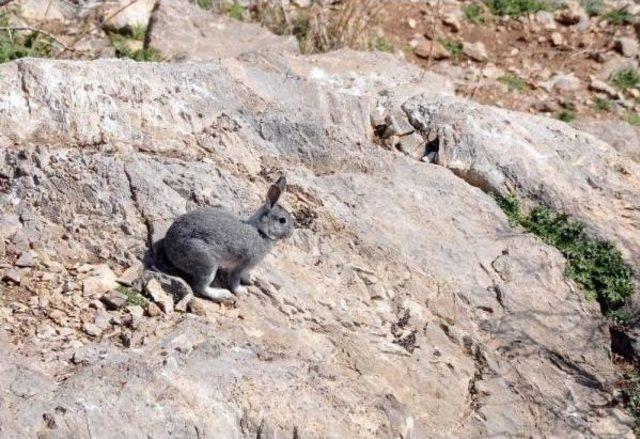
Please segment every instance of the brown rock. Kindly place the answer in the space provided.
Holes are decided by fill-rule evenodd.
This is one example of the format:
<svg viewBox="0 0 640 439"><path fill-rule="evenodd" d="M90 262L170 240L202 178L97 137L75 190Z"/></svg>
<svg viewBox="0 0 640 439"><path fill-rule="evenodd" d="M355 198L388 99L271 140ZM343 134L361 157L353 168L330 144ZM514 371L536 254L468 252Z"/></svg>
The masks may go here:
<svg viewBox="0 0 640 439"><path fill-rule="evenodd" d="M475 61L486 61L488 58L488 54L487 54L485 45L481 42L472 43L464 42L463 44L462 51L465 55Z"/></svg>
<svg viewBox="0 0 640 439"><path fill-rule="evenodd" d="M424 41L417 46L414 51L415 55L421 58L426 59L432 59L436 60L449 59L451 54L439 42L435 41Z"/></svg>
<svg viewBox="0 0 640 439"><path fill-rule="evenodd" d="M173 312L174 304L173 298L168 294L165 291L160 284L156 279L152 279L146 284L145 289L146 291L158 307L166 314L170 314Z"/></svg>
<svg viewBox="0 0 640 439"><path fill-rule="evenodd" d="M150 317L154 317L158 316L162 314L162 310L154 303L153 302L149 302L147 306L147 313Z"/></svg>

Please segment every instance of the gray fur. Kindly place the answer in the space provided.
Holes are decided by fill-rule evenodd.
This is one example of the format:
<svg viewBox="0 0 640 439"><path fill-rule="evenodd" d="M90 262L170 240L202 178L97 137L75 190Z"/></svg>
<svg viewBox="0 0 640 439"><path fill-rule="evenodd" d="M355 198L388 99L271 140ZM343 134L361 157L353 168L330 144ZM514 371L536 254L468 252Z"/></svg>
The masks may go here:
<svg viewBox="0 0 640 439"><path fill-rule="evenodd" d="M247 221L242 221L224 209L219 207L198 209L181 216L171 225L164 239L164 248L167 258L174 266L188 275L191 286L196 294L218 301L224 301L234 298L228 290L209 287L219 269L228 272L229 288L235 294L242 293L241 283L248 283L250 278L249 271L258 264L271 249L278 240L290 237L293 232L292 216L277 202L287 183L283 176L276 183L270 187L265 203Z"/></svg>

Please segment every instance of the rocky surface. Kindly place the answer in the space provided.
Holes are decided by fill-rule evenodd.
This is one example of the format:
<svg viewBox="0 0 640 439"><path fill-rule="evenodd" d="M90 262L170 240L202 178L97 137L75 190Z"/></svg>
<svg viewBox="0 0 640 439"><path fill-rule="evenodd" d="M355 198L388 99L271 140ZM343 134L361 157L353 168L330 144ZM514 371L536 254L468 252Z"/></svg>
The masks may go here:
<svg viewBox="0 0 640 439"><path fill-rule="evenodd" d="M628 258L638 257L638 166L608 145L561 123L477 105L453 98L449 80L402 64L390 55L343 51L311 56L263 47L272 37L257 26L242 27L246 37L236 48L203 42L236 31L225 18L203 32L195 25L188 35L198 54L176 49L177 63L141 63L113 60L87 62L26 60L0 65L0 235L5 243L0 301L0 432L1 437L60 437L505 437L529 435L556 437L633 437L631 419L617 402L609 332L596 304L565 278L563 256L534 237L513 229L488 192L515 189L525 198L541 199L576 214L597 232L618 242ZM282 171L291 183L283 201L296 218L297 231L256 269L255 282L233 308L197 299L182 303L188 292L180 281L142 269L143 256L177 215L196 206L220 204L243 216L260 203L268 184ZM171 41L176 31L169 21L152 31L153 44ZM144 289L152 284L158 303ZM288 41L273 39L277 47L288 47Z"/></svg>

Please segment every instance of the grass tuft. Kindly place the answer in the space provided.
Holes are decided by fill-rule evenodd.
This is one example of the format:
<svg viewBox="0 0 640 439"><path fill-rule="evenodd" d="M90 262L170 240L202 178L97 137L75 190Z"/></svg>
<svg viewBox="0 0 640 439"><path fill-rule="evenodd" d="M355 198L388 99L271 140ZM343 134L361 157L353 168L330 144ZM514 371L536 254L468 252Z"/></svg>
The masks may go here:
<svg viewBox="0 0 640 439"><path fill-rule="evenodd" d="M484 24L487 20L485 7L479 3L473 3L464 7L463 11L465 19L469 22L475 24Z"/></svg>
<svg viewBox="0 0 640 439"><path fill-rule="evenodd" d="M561 110L556 114L556 118L564 122L569 123L575 120L577 116L577 115L574 111L566 110Z"/></svg>
<svg viewBox="0 0 640 439"><path fill-rule="evenodd" d="M110 34L111 43L115 50L116 57L121 58L128 58L140 62L159 62L163 61L162 55L157 49L151 48L144 48L135 50L131 49L127 38L119 34Z"/></svg>
<svg viewBox="0 0 640 439"><path fill-rule="evenodd" d="M607 13L602 16L602 20L606 20L609 23L618 26L629 24L633 24L635 16L624 9L617 9Z"/></svg>
<svg viewBox="0 0 640 439"><path fill-rule="evenodd" d="M640 114L636 113L637 112L628 111L625 115L625 120L630 124L634 126L640 126Z"/></svg>
<svg viewBox="0 0 640 439"><path fill-rule="evenodd" d="M597 16L602 14L604 10L604 4L603 0L581 0L580 3L583 7L586 13L591 17Z"/></svg>
<svg viewBox="0 0 640 439"><path fill-rule="evenodd" d="M509 91L514 91L519 92L524 91L527 87L526 82L521 78L512 74L507 74L497 79L498 81L504 84L508 87Z"/></svg>
<svg viewBox="0 0 640 439"><path fill-rule="evenodd" d="M247 11L246 8L239 4L235 3L231 5L226 9L226 12L229 17L239 21L244 21L245 17ZM201 1L212 1L210 0L198 0Z"/></svg>
<svg viewBox="0 0 640 439"><path fill-rule="evenodd" d="M442 38L438 40L442 45L449 53L452 59L456 60L460 59L462 54L462 50L463 46L461 42L452 39L446 38Z"/></svg>
<svg viewBox="0 0 640 439"><path fill-rule="evenodd" d="M142 306L146 304L147 300L142 294L131 288L121 285L116 288L118 292L124 296L126 305L137 305Z"/></svg>
<svg viewBox="0 0 640 439"><path fill-rule="evenodd" d="M594 100L594 108L599 111L610 111L612 106L612 104L610 100L606 98L596 97Z"/></svg>
<svg viewBox="0 0 640 439"><path fill-rule="evenodd" d="M36 32L20 32L16 31L0 30L0 63L8 62L14 60L27 57L44 58L51 56L52 42L50 39ZM0 27L6 27L10 26L8 18L0 15Z"/></svg>
<svg viewBox="0 0 640 439"><path fill-rule="evenodd" d="M638 86L640 83L640 75L635 69L631 68L624 68L614 72L611 76L610 81L617 87L622 90L626 90Z"/></svg>
<svg viewBox="0 0 640 439"><path fill-rule="evenodd" d="M547 1L541 0L485 0L485 3L494 15L501 16L505 16L518 17L523 15L535 13L541 11L548 11L553 10L553 5Z"/></svg>
<svg viewBox="0 0 640 439"><path fill-rule="evenodd" d="M196 3L199 8L206 10L210 10L213 8L214 4L213 0L196 0Z"/></svg>
<svg viewBox="0 0 640 439"><path fill-rule="evenodd" d="M377 35L373 37L371 44L371 49L374 50L385 52L393 52L394 48L392 44L386 39L381 36Z"/></svg>

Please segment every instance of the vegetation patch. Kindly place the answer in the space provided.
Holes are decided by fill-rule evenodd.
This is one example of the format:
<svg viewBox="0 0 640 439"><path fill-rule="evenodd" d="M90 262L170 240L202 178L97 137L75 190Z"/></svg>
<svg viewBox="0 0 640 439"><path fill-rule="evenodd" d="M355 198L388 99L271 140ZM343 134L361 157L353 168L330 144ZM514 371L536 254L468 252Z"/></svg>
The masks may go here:
<svg viewBox="0 0 640 439"><path fill-rule="evenodd" d="M393 52L393 46L388 40L381 36L377 35L373 37L371 44L371 49L374 50L385 52Z"/></svg>
<svg viewBox="0 0 640 439"><path fill-rule="evenodd" d="M604 4L603 0L581 0L580 3L583 7L585 11L590 17L597 16L602 14L604 10Z"/></svg>
<svg viewBox="0 0 640 439"><path fill-rule="evenodd" d="M212 9L214 4L213 1L214 0L196 0L196 3L199 8L206 10L210 10Z"/></svg>
<svg viewBox="0 0 640 439"><path fill-rule="evenodd" d="M135 290L131 288L127 287L121 285L116 288L116 292L117 291L124 296L126 305L137 305L142 306L146 304L147 300L142 294Z"/></svg>
<svg viewBox="0 0 640 439"><path fill-rule="evenodd" d="M527 83L521 78L512 74L507 74L499 78L498 77L498 81L504 84L508 87L509 91L514 91L519 92L524 91L527 87Z"/></svg>
<svg viewBox="0 0 640 439"><path fill-rule="evenodd" d="M612 74L610 79L613 84L617 87L622 90L626 90L630 88L634 88L640 84L640 74L635 69L631 68L625 68L616 71Z"/></svg>
<svg viewBox="0 0 640 439"><path fill-rule="evenodd" d="M146 48L134 49L130 46L132 41L119 34L110 34L111 43L115 50L116 57L121 58L128 58L140 62L159 62L163 61L162 55L157 49L151 48Z"/></svg>
<svg viewBox="0 0 640 439"><path fill-rule="evenodd" d="M635 112L629 111L625 114L625 120L630 124L634 126L640 126L640 114L639 114Z"/></svg>
<svg viewBox="0 0 640 439"><path fill-rule="evenodd" d="M504 197L497 197L497 202L507 216L511 225L519 224L529 232L535 234L548 244L557 248L567 259L566 275L580 285L585 291L588 297L598 301L604 314L613 320L621 316L620 309L633 292L631 280L632 272L629 266L624 263L620 252L613 243L596 239L587 234L584 223L571 220L567 215L554 212L545 207L536 207L526 214L522 212L519 201L515 195Z"/></svg>
<svg viewBox="0 0 640 439"><path fill-rule="evenodd" d="M561 110L556 114L556 118L562 121L567 123L571 122L576 119L577 114L573 111L567 110Z"/></svg>
<svg viewBox="0 0 640 439"><path fill-rule="evenodd" d="M229 17L239 21L244 21L247 12L246 8L239 4L235 3L226 8L226 12ZM201 1L213 1L211 0L198 0Z"/></svg>
<svg viewBox="0 0 640 439"><path fill-rule="evenodd" d="M610 111L612 106L612 104L610 100L606 98L596 97L594 100L594 108L599 111Z"/></svg>
<svg viewBox="0 0 640 439"><path fill-rule="evenodd" d="M472 4L465 6L463 10L464 16L467 21L474 24L484 24L487 20L485 7L479 3L472 3Z"/></svg>
<svg viewBox="0 0 640 439"><path fill-rule="evenodd" d="M635 17L625 9L618 9L609 12L603 15L601 20L604 20L611 24L619 26L633 23Z"/></svg>
<svg viewBox="0 0 640 439"><path fill-rule="evenodd" d="M552 4L546 1L540 0L485 0L485 3L494 15L501 16L505 16L518 17L523 15L535 13L541 11L549 11L554 9Z"/></svg>
<svg viewBox="0 0 640 439"><path fill-rule="evenodd" d="M442 45L449 53L454 60L458 60L462 54L462 50L463 46L461 42L452 39L446 38L442 38L438 40Z"/></svg>
<svg viewBox="0 0 640 439"><path fill-rule="evenodd" d="M0 14L0 63L2 63L26 57L45 58L51 56L52 44L51 40L38 32L30 31L19 31L9 30L9 19Z"/></svg>

